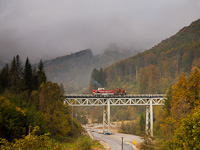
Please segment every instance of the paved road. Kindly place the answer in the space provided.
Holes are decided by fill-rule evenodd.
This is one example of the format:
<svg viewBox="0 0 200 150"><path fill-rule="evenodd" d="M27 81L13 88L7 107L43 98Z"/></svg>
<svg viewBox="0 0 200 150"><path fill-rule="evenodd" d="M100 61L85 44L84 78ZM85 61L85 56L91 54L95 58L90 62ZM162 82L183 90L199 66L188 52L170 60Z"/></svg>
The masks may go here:
<svg viewBox="0 0 200 150"><path fill-rule="evenodd" d="M114 135L111 135L111 137L117 140L121 140L121 137L124 137L124 141L127 142L133 142L133 140L136 140L137 143L142 143L143 141L144 140L140 137L135 135L128 134L118 133L114 133Z"/></svg>
<svg viewBox="0 0 200 150"><path fill-rule="evenodd" d="M92 133L94 137L99 139L107 143L111 146L111 150L122 150L122 142L116 139L111 138L110 135L105 135L94 132L92 132ZM123 144L123 150L132 150L132 146L128 144L124 143Z"/></svg>

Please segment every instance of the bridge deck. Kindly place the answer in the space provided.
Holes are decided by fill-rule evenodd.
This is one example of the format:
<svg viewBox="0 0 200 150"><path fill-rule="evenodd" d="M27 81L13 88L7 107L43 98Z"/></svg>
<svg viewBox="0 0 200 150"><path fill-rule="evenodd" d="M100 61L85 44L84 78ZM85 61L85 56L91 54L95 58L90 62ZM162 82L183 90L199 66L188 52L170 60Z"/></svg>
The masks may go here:
<svg viewBox="0 0 200 150"><path fill-rule="evenodd" d="M164 105L164 97L167 95L163 94L141 94L123 95L95 95L95 96L91 94L78 94L74 95L66 95L65 98L65 103L66 103L71 106L104 106L108 105L108 102L110 106L131 105L150 105L151 101L152 103L152 105Z"/></svg>

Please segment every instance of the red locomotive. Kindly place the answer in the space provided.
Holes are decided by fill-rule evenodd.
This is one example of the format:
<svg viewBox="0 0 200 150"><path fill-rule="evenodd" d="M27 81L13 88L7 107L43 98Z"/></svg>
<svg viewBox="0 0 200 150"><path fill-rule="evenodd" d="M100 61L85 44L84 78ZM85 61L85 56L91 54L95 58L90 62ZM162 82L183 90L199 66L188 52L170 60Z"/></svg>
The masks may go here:
<svg viewBox="0 0 200 150"><path fill-rule="evenodd" d="M103 88L97 88L99 89L95 90L92 91L93 95L125 95L126 93L126 91L125 90L121 88L121 89L118 88L113 91L114 90L106 90Z"/></svg>
<svg viewBox="0 0 200 150"><path fill-rule="evenodd" d="M93 92L93 95L113 95L114 94L113 90L106 90L103 88L99 88L96 90L91 91Z"/></svg>

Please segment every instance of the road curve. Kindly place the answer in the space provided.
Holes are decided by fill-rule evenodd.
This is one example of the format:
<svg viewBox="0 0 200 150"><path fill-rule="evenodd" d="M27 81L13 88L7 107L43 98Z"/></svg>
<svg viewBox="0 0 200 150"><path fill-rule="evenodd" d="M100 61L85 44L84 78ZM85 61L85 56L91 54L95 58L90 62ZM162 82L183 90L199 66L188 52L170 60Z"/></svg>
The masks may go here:
<svg viewBox="0 0 200 150"><path fill-rule="evenodd" d="M94 132L92 132L92 133L94 137L103 141L109 144L111 148L110 150L122 150L122 142L118 140L112 139L114 138L109 137L109 135L105 135ZM123 150L132 150L132 146L128 144L124 143L123 144Z"/></svg>

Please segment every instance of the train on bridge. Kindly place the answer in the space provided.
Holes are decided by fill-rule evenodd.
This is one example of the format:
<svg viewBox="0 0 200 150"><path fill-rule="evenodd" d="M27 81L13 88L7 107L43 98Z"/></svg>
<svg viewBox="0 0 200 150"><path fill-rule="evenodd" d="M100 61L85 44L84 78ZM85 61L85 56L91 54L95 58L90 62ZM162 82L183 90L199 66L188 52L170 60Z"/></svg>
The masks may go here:
<svg viewBox="0 0 200 150"><path fill-rule="evenodd" d="M94 96L99 95L107 95L105 96L110 95L126 95L126 93L127 93L124 89L120 88L121 89L117 88L113 90L106 90L103 88L97 88L99 89L95 90L92 91L93 95L96 95Z"/></svg>

